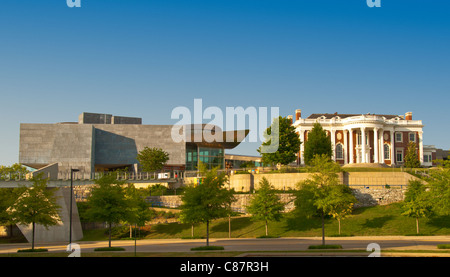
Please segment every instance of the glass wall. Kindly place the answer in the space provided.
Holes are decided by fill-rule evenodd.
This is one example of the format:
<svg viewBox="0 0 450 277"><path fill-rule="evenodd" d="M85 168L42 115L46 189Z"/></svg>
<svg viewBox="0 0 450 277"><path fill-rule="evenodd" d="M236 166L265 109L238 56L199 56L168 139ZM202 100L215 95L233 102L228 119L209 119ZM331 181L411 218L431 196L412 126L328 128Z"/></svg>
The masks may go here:
<svg viewBox="0 0 450 277"><path fill-rule="evenodd" d="M206 164L207 164L207 168L210 169L214 167L218 167L221 169L225 168L224 167L224 150L221 148L211 148L199 147L198 156L200 161Z"/></svg>
<svg viewBox="0 0 450 277"><path fill-rule="evenodd" d="M224 149L220 148L214 148L198 147L194 144L186 144L186 170L197 170L198 160L206 164L208 169L219 166L220 170L224 168Z"/></svg>
<svg viewBox="0 0 450 277"><path fill-rule="evenodd" d="M190 171L191 170L197 170L198 159L197 154L197 146L194 144L187 144L186 147L186 170Z"/></svg>

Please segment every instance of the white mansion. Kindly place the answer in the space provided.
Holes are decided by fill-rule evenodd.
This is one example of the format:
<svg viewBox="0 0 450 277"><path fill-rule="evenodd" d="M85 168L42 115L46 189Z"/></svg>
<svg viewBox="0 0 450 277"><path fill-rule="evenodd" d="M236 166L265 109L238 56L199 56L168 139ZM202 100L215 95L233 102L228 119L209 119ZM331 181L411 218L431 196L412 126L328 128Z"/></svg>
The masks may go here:
<svg viewBox="0 0 450 277"><path fill-rule="evenodd" d="M320 123L327 132L331 138L333 153L333 159L343 165L357 163L377 163L389 165L402 165L404 162L404 157L410 141L415 142L417 147L418 155L423 166L431 165L431 155L428 162L428 153L424 153L423 136L423 125L421 120L412 120L412 112L407 112L405 116L401 115L350 114L313 114L306 118L301 118L301 110L296 110L293 125L299 135L302 142L308 140L308 132L312 130L313 126L316 122ZM304 164L303 154L304 150L304 144L302 143L298 159L298 164ZM287 117L292 119L292 115Z"/></svg>

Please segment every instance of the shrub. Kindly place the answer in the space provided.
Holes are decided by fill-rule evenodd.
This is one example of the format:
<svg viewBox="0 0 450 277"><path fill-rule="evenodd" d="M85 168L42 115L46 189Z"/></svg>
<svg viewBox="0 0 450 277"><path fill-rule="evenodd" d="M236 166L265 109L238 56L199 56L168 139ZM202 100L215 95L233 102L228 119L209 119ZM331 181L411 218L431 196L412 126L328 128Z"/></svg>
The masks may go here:
<svg viewBox="0 0 450 277"><path fill-rule="evenodd" d="M105 247L101 248L95 248L94 251L125 251L125 249L120 247Z"/></svg>
<svg viewBox="0 0 450 277"><path fill-rule="evenodd" d="M196 251L213 250L224 250L224 247L220 246L201 246L203 247L199 247L191 248L191 251Z"/></svg>
<svg viewBox="0 0 450 277"><path fill-rule="evenodd" d="M319 245L311 245L307 248L310 249L342 249L342 246L340 245L326 245L328 244L322 245L323 244Z"/></svg>

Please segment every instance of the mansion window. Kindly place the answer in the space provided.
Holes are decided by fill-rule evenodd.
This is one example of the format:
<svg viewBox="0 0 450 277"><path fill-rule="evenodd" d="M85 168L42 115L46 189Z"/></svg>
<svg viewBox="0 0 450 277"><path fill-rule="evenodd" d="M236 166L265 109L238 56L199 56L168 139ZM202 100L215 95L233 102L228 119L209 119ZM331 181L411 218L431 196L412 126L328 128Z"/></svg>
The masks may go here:
<svg viewBox="0 0 450 277"><path fill-rule="evenodd" d="M336 159L338 159L342 160L343 158L343 148L342 144L337 144L336 147L335 151L336 153Z"/></svg>
<svg viewBox="0 0 450 277"><path fill-rule="evenodd" d="M414 133L409 133L409 141L412 142L416 142L416 134Z"/></svg>
<svg viewBox="0 0 450 277"><path fill-rule="evenodd" d="M403 150L397 150L396 153L396 161L400 163L404 162L403 161Z"/></svg>
<svg viewBox="0 0 450 277"><path fill-rule="evenodd" d="M432 161L432 155L429 154L425 154L423 157L424 164L425 163L431 163Z"/></svg>
<svg viewBox="0 0 450 277"><path fill-rule="evenodd" d="M399 132L395 133L395 142L403 142L403 133Z"/></svg>
<svg viewBox="0 0 450 277"><path fill-rule="evenodd" d="M384 144L384 160L388 160L392 159L390 157L390 146L388 144Z"/></svg>

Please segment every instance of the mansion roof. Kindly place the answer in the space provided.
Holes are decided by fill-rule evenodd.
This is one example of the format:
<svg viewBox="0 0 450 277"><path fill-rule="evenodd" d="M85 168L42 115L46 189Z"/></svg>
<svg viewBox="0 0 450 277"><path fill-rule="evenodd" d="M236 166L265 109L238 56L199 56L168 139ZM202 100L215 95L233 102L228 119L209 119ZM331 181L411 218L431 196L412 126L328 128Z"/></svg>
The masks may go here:
<svg viewBox="0 0 450 277"><path fill-rule="evenodd" d="M316 119L320 118L331 119L335 117L340 117L341 119L351 117L357 116L361 116L361 114L340 114L336 113L332 114L326 113L314 113L316 114L312 114L306 118L309 119ZM387 120L396 118L400 117L401 120L403 120L403 117L398 115L380 115L372 114L374 115L386 118Z"/></svg>

